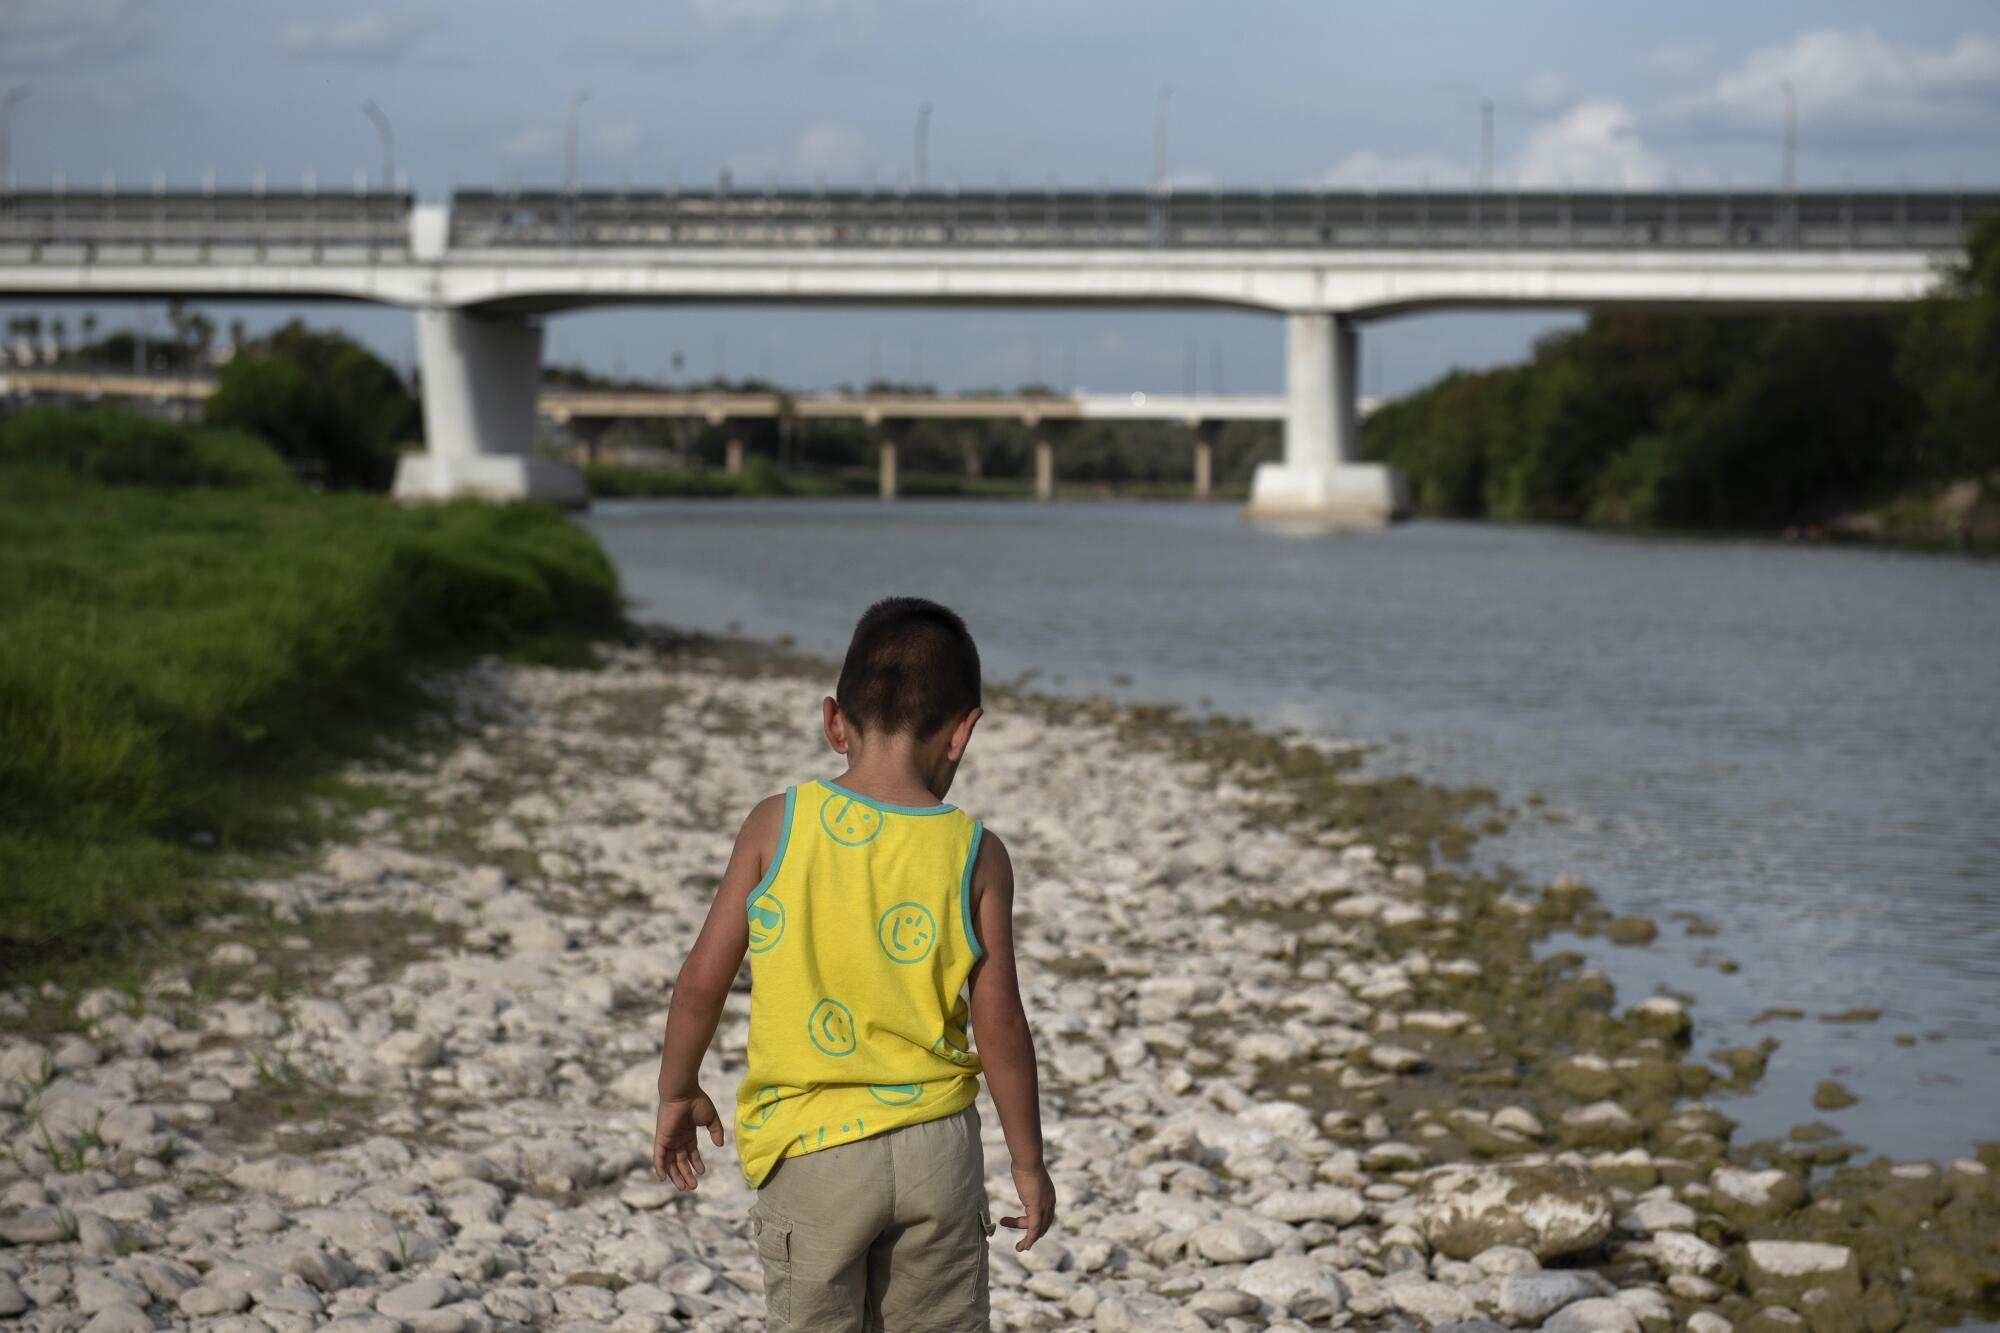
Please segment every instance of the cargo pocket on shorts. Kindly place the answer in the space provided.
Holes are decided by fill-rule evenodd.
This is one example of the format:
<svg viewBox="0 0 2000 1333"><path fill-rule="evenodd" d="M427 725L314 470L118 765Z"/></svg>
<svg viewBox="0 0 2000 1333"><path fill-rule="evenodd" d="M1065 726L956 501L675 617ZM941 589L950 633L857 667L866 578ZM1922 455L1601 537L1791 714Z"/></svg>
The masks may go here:
<svg viewBox="0 0 2000 1333"><path fill-rule="evenodd" d="M791 1223L776 1219L752 1216L753 1234L764 1274L768 1318L774 1327L789 1328L791 1316Z"/></svg>

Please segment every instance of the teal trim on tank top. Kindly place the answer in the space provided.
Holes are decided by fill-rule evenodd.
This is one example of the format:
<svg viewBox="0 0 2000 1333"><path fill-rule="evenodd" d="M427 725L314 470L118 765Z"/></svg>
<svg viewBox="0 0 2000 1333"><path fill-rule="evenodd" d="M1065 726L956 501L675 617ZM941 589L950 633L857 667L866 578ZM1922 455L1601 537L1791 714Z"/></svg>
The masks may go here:
<svg viewBox="0 0 2000 1333"><path fill-rule="evenodd" d="M784 814L780 833L772 860L764 875L748 896L746 903L752 903L769 889L777 875L789 842L796 796L797 787L787 787L785 794Z"/></svg>
<svg viewBox="0 0 2000 1333"><path fill-rule="evenodd" d="M957 808L949 804L939 804L927 807L915 807L898 805L881 801L847 789L829 780L821 779L819 783L834 792L882 812L906 815L934 815L952 812Z"/></svg>
<svg viewBox="0 0 2000 1333"><path fill-rule="evenodd" d="M972 876L983 834L983 822L974 820L973 832L960 884L960 904L962 927L975 961L983 957L983 951L978 942L973 929L970 891Z"/></svg>

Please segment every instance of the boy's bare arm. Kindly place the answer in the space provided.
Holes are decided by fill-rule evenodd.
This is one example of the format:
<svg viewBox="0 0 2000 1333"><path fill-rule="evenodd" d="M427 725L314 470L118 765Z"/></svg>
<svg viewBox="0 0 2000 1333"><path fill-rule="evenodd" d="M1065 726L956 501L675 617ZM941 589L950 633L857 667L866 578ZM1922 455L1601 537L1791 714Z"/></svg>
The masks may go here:
<svg viewBox="0 0 2000 1333"><path fill-rule="evenodd" d="M1026 1232L1015 1248L1026 1251L1051 1227L1055 1213L1055 1192L1044 1162L1035 1049L1020 996L1012 932L1013 870L1004 846L995 835L983 835L973 876L974 927L983 953L970 975L970 1009L975 1042L1012 1161L1012 1176L1023 1206L1023 1216L1000 1218L1002 1225Z"/></svg>
<svg viewBox="0 0 2000 1333"><path fill-rule="evenodd" d="M699 1150L698 1130L707 1129L715 1146L724 1143L722 1119L698 1083L699 1071L748 945L747 900L773 858L783 819L784 796L773 796L759 803L744 821L702 930L677 976L671 997L658 1084L660 1099L653 1154L655 1176L671 1180L679 1189L693 1189L705 1168Z"/></svg>

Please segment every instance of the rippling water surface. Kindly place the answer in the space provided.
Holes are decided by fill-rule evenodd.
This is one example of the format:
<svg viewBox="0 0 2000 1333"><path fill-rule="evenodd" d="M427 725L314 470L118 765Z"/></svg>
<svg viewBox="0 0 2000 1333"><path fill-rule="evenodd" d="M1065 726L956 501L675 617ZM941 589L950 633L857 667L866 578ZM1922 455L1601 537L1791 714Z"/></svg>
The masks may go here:
<svg viewBox="0 0 2000 1333"><path fill-rule="evenodd" d="M1567 870L1595 884L1614 908L1656 915L1664 933L1652 949L1589 948L1631 1001L1662 985L1695 994L1701 1050L1774 1036L1781 1042L1760 1091L1727 1104L1754 1136L1820 1117L1879 1152L1947 1158L2000 1131L2000 562L1741 542L1638 539L1539 529L1427 523L1302 539L1243 525L1229 506L940 502L608 502L589 516L645 616L690 628L796 638L801 647L837 657L859 609L889 591L937 596L967 616L993 678L1039 668L1044 687L1185 703L1381 745L1379 766L1496 788L1509 805L1544 797L1482 852L1542 879ZM1812 1086L1837 1076L1863 1098L1844 1112L1814 1112ZM1667 913L1691 910L1721 925L1718 938L1687 938ZM1860 1006L1883 1011L1874 1024L1826 1024L1818 1014ZM1805 1019L1752 1021L1771 1006L1804 1009Z"/></svg>

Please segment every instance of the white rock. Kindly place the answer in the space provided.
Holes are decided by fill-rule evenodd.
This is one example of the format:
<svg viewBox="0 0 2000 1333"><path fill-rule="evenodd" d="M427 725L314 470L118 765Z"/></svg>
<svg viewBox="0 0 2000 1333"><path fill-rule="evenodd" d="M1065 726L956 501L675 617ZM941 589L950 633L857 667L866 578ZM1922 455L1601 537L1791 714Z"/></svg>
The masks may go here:
<svg viewBox="0 0 2000 1333"><path fill-rule="evenodd" d="M1367 1203L1357 1191L1335 1186L1315 1186L1310 1188L1278 1191L1259 1201L1254 1210L1264 1216L1295 1225L1313 1221L1325 1222L1337 1226L1347 1226L1361 1218L1367 1211Z"/></svg>
<svg viewBox="0 0 2000 1333"><path fill-rule="evenodd" d="M139 1305L126 1303L118 1303L102 1308L83 1327L85 1333L151 1333L156 1326Z"/></svg>
<svg viewBox="0 0 2000 1333"><path fill-rule="evenodd" d="M1429 1327L1435 1328L1472 1318L1475 1309L1472 1299L1461 1290L1440 1282L1418 1281L1385 1287L1386 1294L1395 1308L1420 1320Z"/></svg>
<svg viewBox="0 0 2000 1333"><path fill-rule="evenodd" d="M432 1033L415 1030L406 1030L393 1033L375 1047L377 1059L388 1065L418 1069L426 1069L437 1065L442 1058L444 1047L442 1041Z"/></svg>
<svg viewBox="0 0 2000 1333"><path fill-rule="evenodd" d="M1663 1198L1645 1198L1634 1203L1631 1208L1617 1219L1617 1225L1623 1230L1644 1234L1665 1231L1690 1231L1696 1225L1697 1215L1691 1207L1675 1200Z"/></svg>
<svg viewBox="0 0 2000 1333"><path fill-rule="evenodd" d="M1268 1238L1254 1228L1237 1223L1222 1222L1200 1227L1189 1237L1189 1247L1204 1258L1214 1263L1241 1263L1261 1259L1271 1254L1275 1247Z"/></svg>
<svg viewBox="0 0 2000 1333"><path fill-rule="evenodd" d="M152 1301L151 1293L139 1285L104 1272L85 1271L77 1273L73 1281L73 1297L79 1309L86 1315L122 1305L142 1309Z"/></svg>
<svg viewBox="0 0 2000 1333"><path fill-rule="evenodd" d="M436 1307L456 1298L459 1291L458 1284L450 1279L432 1277L418 1279L395 1288L379 1296L376 1302L377 1312L394 1318L405 1319Z"/></svg>
<svg viewBox="0 0 2000 1333"><path fill-rule="evenodd" d="M1663 1273L1708 1277L1720 1272L1728 1260L1723 1251L1695 1234L1681 1231L1662 1231L1654 1234L1644 1250Z"/></svg>
<svg viewBox="0 0 2000 1333"><path fill-rule="evenodd" d="M1308 1299L1331 1302L1333 1312L1344 1302L1345 1290L1333 1275L1312 1259L1300 1254L1286 1254L1264 1259L1251 1264L1229 1281L1231 1286L1279 1308L1289 1310Z"/></svg>
<svg viewBox="0 0 2000 1333"><path fill-rule="evenodd" d="M1545 1270L1511 1274L1500 1279L1494 1288L1493 1309L1503 1322L1514 1324L1538 1324L1566 1306L1592 1297L1611 1295L1609 1285L1594 1275L1570 1270Z"/></svg>
<svg viewBox="0 0 2000 1333"><path fill-rule="evenodd" d="M211 1318L240 1312L248 1307L252 1296L247 1288L223 1286L195 1286L179 1294L177 1305L182 1312L194 1318Z"/></svg>
<svg viewBox="0 0 2000 1333"><path fill-rule="evenodd" d="M1590 1297L1565 1307L1540 1325L1542 1333L1640 1333L1640 1325L1632 1313L1615 1299Z"/></svg>
<svg viewBox="0 0 2000 1333"><path fill-rule="evenodd" d="M1850 1299L1858 1298L1861 1291L1860 1272L1856 1255L1849 1247L1798 1241L1752 1240L1747 1247L1746 1275L1753 1290L1795 1292L1811 1287L1824 1287Z"/></svg>

